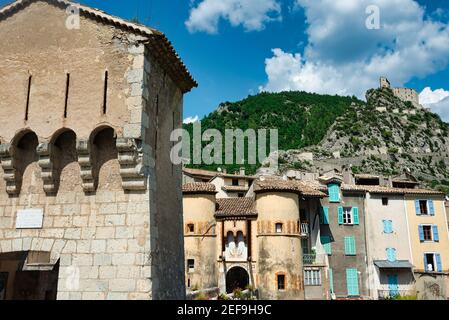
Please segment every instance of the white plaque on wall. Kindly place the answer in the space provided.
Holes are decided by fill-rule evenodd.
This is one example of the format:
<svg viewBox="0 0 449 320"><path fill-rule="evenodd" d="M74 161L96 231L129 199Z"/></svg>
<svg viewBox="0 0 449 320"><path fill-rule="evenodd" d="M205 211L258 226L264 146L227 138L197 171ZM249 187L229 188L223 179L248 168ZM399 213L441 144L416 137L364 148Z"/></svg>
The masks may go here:
<svg viewBox="0 0 449 320"><path fill-rule="evenodd" d="M41 209L25 209L23 210L18 210L17 212L16 223L16 229L39 229L43 227L43 210Z"/></svg>

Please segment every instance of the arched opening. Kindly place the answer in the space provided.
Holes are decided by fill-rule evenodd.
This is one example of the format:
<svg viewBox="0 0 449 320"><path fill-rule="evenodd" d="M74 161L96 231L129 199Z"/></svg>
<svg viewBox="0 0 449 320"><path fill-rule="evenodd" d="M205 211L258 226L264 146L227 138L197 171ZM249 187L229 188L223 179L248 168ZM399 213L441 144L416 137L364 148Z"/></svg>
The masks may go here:
<svg viewBox="0 0 449 320"><path fill-rule="evenodd" d="M236 266L234 267L233 267L227 272L226 277L226 291L228 294L233 292L234 290L239 288L240 289L245 290L246 288L249 284L249 277L248 273L245 269L241 267Z"/></svg>
<svg viewBox="0 0 449 320"><path fill-rule="evenodd" d="M56 300L59 268L59 261L53 265L49 263L50 252L28 251L20 251L0 254L0 300Z"/></svg>
<svg viewBox="0 0 449 320"><path fill-rule="evenodd" d="M18 134L13 141L14 154L13 155L15 166L15 177L18 190L28 193L39 193L42 189L42 181L40 177L41 170L38 164L38 160L39 158L36 149L38 145L38 136L32 131L28 130Z"/></svg>
<svg viewBox="0 0 449 320"><path fill-rule="evenodd" d="M120 172L120 165L118 161L118 151L116 145L116 136L114 130L110 127L103 127L95 130L91 137L91 151L92 173L94 180L95 190L121 190L122 188Z"/></svg>
<svg viewBox="0 0 449 320"><path fill-rule="evenodd" d="M76 133L69 129L66 129L56 134L52 141L52 151L53 171L55 186L55 190L60 192L75 191L82 191L82 182L80 174L80 166L79 166L76 148Z"/></svg>

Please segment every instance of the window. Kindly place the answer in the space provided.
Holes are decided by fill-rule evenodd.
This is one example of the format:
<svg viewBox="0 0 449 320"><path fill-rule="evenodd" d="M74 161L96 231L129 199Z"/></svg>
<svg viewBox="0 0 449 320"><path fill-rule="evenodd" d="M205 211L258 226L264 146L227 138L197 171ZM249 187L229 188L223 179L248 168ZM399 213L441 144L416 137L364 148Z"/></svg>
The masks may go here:
<svg viewBox="0 0 449 320"><path fill-rule="evenodd" d="M340 200L340 186L337 184L330 184L328 185L328 189L329 201L332 202L339 202Z"/></svg>
<svg viewBox="0 0 449 320"><path fill-rule="evenodd" d="M358 208L356 207L338 207L338 223L341 225L358 225L359 223L359 217Z"/></svg>
<svg viewBox="0 0 449 320"><path fill-rule="evenodd" d="M238 179L232 179L232 186L239 186L239 182Z"/></svg>
<svg viewBox="0 0 449 320"><path fill-rule="evenodd" d="M243 198L244 196L244 194L242 193L238 193L238 197L240 198Z"/></svg>
<svg viewBox="0 0 449 320"><path fill-rule="evenodd" d="M194 224L188 224L188 231L189 233L193 233L194 231Z"/></svg>
<svg viewBox="0 0 449 320"><path fill-rule="evenodd" d="M188 272L194 272L194 259L188 259L187 262L187 268Z"/></svg>
<svg viewBox="0 0 449 320"><path fill-rule="evenodd" d="M191 285L191 281L190 278L189 279L188 277L187 286L189 289Z"/></svg>
<svg viewBox="0 0 449 320"><path fill-rule="evenodd" d="M278 290L285 290L285 275L283 274L278 274L277 277L277 286Z"/></svg>
<svg viewBox="0 0 449 320"><path fill-rule="evenodd" d="M442 272L442 265L441 258L440 254L436 253L425 253L424 256L424 263L425 271L429 272L433 272L437 271L438 272Z"/></svg>
<svg viewBox="0 0 449 320"><path fill-rule="evenodd" d="M419 215L431 215L433 216L435 214L434 209L434 205L432 200L415 200L415 204L416 214Z"/></svg>
<svg viewBox="0 0 449 320"><path fill-rule="evenodd" d="M358 273L357 269L346 269L346 274L347 292L348 296L359 296L359 286Z"/></svg>
<svg viewBox="0 0 449 320"><path fill-rule="evenodd" d="M419 225L419 237L421 242L427 241L431 241L438 242L439 240L438 226L436 225Z"/></svg>
<svg viewBox="0 0 449 320"><path fill-rule="evenodd" d="M344 237L345 251L345 255L356 255L356 245L355 238L354 236Z"/></svg>
<svg viewBox="0 0 449 320"><path fill-rule="evenodd" d="M393 262L397 260L396 255L396 249L394 248L387 248L386 251L387 260L391 262Z"/></svg>
<svg viewBox="0 0 449 320"><path fill-rule="evenodd" d="M276 223L275 228L275 232L278 233L282 233L283 225L282 223Z"/></svg>
<svg viewBox="0 0 449 320"><path fill-rule="evenodd" d="M333 294L334 294L333 276L333 269L329 268L329 279L330 293Z"/></svg>
<svg viewBox="0 0 449 320"><path fill-rule="evenodd" d="M319 286L322 284L321 281L321 273L319 269L315 270L316 269L307 269L305 270L304 271L304 284L307 286Z"/></svg>
<svg viewBox="0 0 449 320"><path fill-rule="evenodd" d="M352 224L353 219L352 214L352 208L345 207L344 209L343 207L343 224Z"/></svg>
<svg viewBox="0 0 449 320"><path fill-rule="evenodd" d="M320 238L322 246L323 245L325 253L329 255L333 254L332 253L331 242L330 236L321 236Z"/></svg>
<svg viewBox="0 0 449 320"><path fill-rule="evenodd" d="M387 234L393 233L393 231L392 220L383 220L383 232Z"/></svg>
<svg viewBox="0 0 449 320"><path fill-rule="evenodd" d="M383 206L387 206L388 204L388 198L384 197L382 199L382 204Z"/></svg>

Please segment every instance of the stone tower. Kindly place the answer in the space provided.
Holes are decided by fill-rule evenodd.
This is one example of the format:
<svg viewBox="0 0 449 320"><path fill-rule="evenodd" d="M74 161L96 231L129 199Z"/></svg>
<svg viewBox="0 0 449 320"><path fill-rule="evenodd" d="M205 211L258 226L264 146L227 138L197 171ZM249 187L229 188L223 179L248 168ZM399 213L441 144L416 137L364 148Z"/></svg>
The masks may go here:
<svg viewBox="0 0 449 320"><path fill-rule="evenodd" d="M186 284L187 288L193 290L197 288L202 289L212 288L217 286L217 261L218 257L217 252L217 237L215 216L216 204L216 189L214 185L207 183L189 183L183 185L184 219L184 233L185 249L186 271Z"/></svg>
<svg viewBox="0 0 449 320"><path fill-rule="evenodd" d="M170 161L170 132L181 126L183 95L196 84L164 35L159 31L125 21L88 7L57 0L19 0L0 10L0 36L3 44L0 48L0 149L2 177L0 188L0 272L8 273L8 299L178 299L185 297L182 211L181 168ZM38 272L38 282L30 287L29 277L31 271Z"/></svg>

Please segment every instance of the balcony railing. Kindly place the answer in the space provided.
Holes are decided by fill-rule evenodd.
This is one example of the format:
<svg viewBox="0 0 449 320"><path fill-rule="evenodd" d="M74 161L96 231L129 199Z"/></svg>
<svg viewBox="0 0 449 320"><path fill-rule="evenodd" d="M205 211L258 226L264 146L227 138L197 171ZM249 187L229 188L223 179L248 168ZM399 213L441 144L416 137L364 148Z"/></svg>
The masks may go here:
<svg viewBox="0 0 449 320"><path fill-rule="evenodd" d="M300 226L300 232L301 236L308 237L309 235L309 227L308 223L301 223Z"/></svg>
<svg viewBox="0 0 449 320"><path fill-rule="evenodd" d="M308 265L312 265L316 263L316 259L317 255L315 254L303 254L303 264Z"/></svg>

